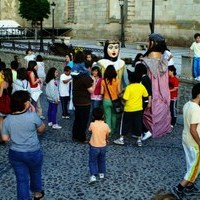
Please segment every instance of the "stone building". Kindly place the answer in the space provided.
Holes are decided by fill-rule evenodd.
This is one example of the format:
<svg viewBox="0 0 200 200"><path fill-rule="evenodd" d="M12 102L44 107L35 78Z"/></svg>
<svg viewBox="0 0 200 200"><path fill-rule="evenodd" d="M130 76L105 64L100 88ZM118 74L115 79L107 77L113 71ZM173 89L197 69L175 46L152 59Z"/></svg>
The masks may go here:
<svg viewBox="0 0 200 200"><path fill-rule="evenodd" d="M120 31L121 27L120 22L120 8L118 0L97 0L93 1L87 0L57 0L56 2L55 17L55 27L69 27L73 29L71 34L75 37L80 38L120 38ZM199 31L200 25L200 12L199 14L200 6L200 0L155 0L155 32L161 33L163 35L167 38L168 44L186 46L190 45L193 40L194 33ZM151 22L152 10L152 0L125 0L124 12L125 14L125 39L130 42L139 41L145 41L150 31L149 22ZM18 13L18 8L19 4L18 0L0 0L0 19L14 19L21 24L25 26L30 25L25 20L21 19ZM48 27L52 27L52 16L50 15L48 20L44 20L44 26Z"/></svg>

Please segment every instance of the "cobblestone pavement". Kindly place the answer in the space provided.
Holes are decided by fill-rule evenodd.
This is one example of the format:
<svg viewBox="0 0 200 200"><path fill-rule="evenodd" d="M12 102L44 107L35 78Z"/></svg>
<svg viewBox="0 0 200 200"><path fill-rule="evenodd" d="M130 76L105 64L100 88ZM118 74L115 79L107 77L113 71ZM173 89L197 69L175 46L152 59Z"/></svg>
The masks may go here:
<svg viewBox="0 0 200 200"><path fill-rule="evenodd" d="M162 190L169 191L171 186L178 183L185 173L185 162L183 149L181 145L182 119L180 117L177 125L171 133L161 138L150 139L144 142L142 147L137 147L135 139L128 137L124 146L117 146L112 143L113 139L119 137L116 135L111 140L107 153L107 173L104 180L99 180L93 185L88 184L89 175L88 168L88 145L73 142L71 138L71 131L73 120L73 112L71 119L61 119L61 107L59 104L58 123L64 127L60 130L53 130L48 127L43 135L39 136L44 154L43 175L43 180L45 192L45 200L150 200L155 192ZM13 170L8 162L7 154L8 152L8 145L0 145L0 200L16 200L16 185L15 176ZM47 108L47 103L43 94L42 101L45 115ZM199 200L200 196L189 197L188 200ZM46 120L43 121L47 124Z"/></svg>

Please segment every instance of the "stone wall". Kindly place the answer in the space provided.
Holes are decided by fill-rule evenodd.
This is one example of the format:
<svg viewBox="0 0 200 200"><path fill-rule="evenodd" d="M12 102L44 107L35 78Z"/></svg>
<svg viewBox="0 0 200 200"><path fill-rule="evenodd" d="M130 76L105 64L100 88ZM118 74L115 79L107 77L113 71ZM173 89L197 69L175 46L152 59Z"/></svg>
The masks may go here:
<svg viewBox="0 0 200 200"><path fill-rule="evenodd" d="M119 39L121 34L120 11L119 2L116 0L98 0L94 1L86 0L74 0L74 19L68 20L68 1L64 0L60 0L56 1L55 18L55 27L59 27L61 28L68 27L73 29L71 35L77 38L92 38ZM155 2L155 32L158 32L165 36L169 45L189 46L192 42L194 33L199 31L200 27L199 17L200 19L200 0L160 0ZM150 33L149 22L151 22L152 0L126 0L124 8L125 18L125 39L130 43L137 41L146 41L148 33ZM19 1L15 0L0 0L0 6L1 10L0 15L0 19L14 19L22 25L26 26L31 24L25 20L21 18L18 14ZM52 27L52 15L50 14L48 19L44 19L44 27Z"/></svg>

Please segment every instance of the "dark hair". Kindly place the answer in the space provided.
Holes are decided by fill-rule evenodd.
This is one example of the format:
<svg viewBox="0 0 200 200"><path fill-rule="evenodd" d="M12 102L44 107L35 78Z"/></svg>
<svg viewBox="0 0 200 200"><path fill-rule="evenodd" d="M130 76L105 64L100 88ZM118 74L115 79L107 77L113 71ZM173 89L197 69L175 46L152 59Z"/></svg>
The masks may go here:
<svg viewBox="0 0 200 200"><path fill-rule="evenodd" d="M1 71L6 68L6 66L5 62L0 61L0 71Z"/></svg>
<svg viewBox="0 0 200 200"><path fill-rule="evenodd" d="M95 120L103 120L104 118L103 119L104 115L103 109L99 108L94 108L92 112L93 118Z"/></svg>
<svg viewBox="0 0 200 200"><path fill-rule="evenodd" d="M30 99L30 95L28 91L24 91L20 90L15 92L11 95L11 110L12 112L23 111L25 108L25 102L29 101Z"/></svg>
<svg viewBox="0 0 200 200"><path fill-rule="evenodd" d="M9 68L5 68L4 70L3 68L4 81L8 83L8 88L7 89L9 94L13 93L12 92L12 82L13 84L12 70Z"/></svg>
<svg viewBox="0 0 200 200"><path fill-rule="evenodd" d="M74 63L80 63L84 62L85 58L85 56L83 52L82 51L78 51L75 55L74 59Z"/></svg>
<svg viewBox="0 0 200 200"><path fill-rule="evenodd" d="M159 52L163 54L166 49L166 47L165 38L159 34L155 33L153 33L149 35L149 47L147 51L144 55L144 57L149 55L152 52ZM153 42L153 47L152 45Z"/></svg>
<svg viewBox="0 0 200 200"><path fill-rule="evenodd" d="M118 56L114 57L116 58L111 58L108 54L108 46L111 44L119 44L120 45L120 42L116 40L107 40L105 41L104 50L104 58L107 59L114 61L116 61L118 58ZM120 48L120 46L118 47Z"/></svg>
<svg viewBox="0 0 200 200"><path fill-rule="evenodd" d="M43 61L43 57L41 55L37 55L36 60L36 61L41 62Z"/></svg>
<svg viewBox="0 0 200 200"><path fill-rule="evenodd" d="M197 39L195 38L200 37L200 33L195 33L194 35L194 39Z"/></svg>
<svg viewBox="0 0 200 200"><path fill-rule="evenodd" d="M18 69L17 72L17 79L22 80L28 80L27 69L23 67L22 67Z"/></svg>
<svg viewBox="0 0 200 200"><path fill-rule="evenodd" d="M140 61L140 57L142 56L143 58L143 54L142 53L138 53L135 57L132 63L132 67L135 67L136 63L136 62Z"/></svg>
<svg viewBox="0 0 200 200"><path fill-rule="evenodd" d="M141 79L143 75L147 74L147 66L146 68L145 64L141 63L138 63L135 67L135 72L139 79L140 78Z"/></svg>
<svg viewBox="0 0 200 200"><path fill-rule="evenodd" d="M178 74L176 73L176 69L174 65L170 65L169 67L168 65L168 70L173 72L174 75Z"/></svg>
<svg viewBox="0 0 200 200"><path fill-rule="evenodd" d="M71 62L72 57L70 53L66 53L65 56L69 56Z"/></svg>
<svg viewBox="0 0 200 200"><path fill-rule="evenodd" d="M85 61L85 66L88 70L88 68L92 68L92 66L93 62L87 61Z"/></svg>
<svg viewBox="0 0 200 200"><path fill-rule="evenodd" d="M94 68L93 66L91 70L92 72L96 70L97 70L98 74L97 73L98 77L100 77L101 79L102 75L100 68L98 66L94 66Z"/></svg>
<svg viewBox="0 0 200 200"><path fill-rule="evenodd" d="M141 77L140 77L134 72L130 72L128 75L129 82L132 83L140 83L141 81Z"/></svg>
<svg viewBox="0 0 200 200"><path fill-rule="evenodd" d="M31 50L33 49L29 48L26 50L26 54L28 54L29 51L33 51Z"/></svg>
<svg viewBox="0 0 200 200"><path fill-rule="evenodd" d="M64 72L69 71L71 71L71 67L67 66L64 67Z"/></svg>
<svg viewBox="0 0 200 200"><path fill-rule="evenodd" d="M112 84L112 80L116 78L117 77L117 73L113 65L108 65L106 69L105 68L104 76L104 80L108 80L109 84L113 85Z"/></svg>
<svg viewBox="0 0 200 200"><path fill-rule="evenodd" d="M34 74L37 79L38 77L38 75L36 70L35 67L37 64L37 62L36 61L32 61L32 60L28 62L28 66L27 71L32 71Z"/></svg>
<svg viewBox="0 0 200 200"><path fill-rule="evenodd" d="M11 69L16 70L18 69L19 65L19 63L18 62L14 60L14 61L11 62Z"/></svg>
<svg viewBox="0 0 200 200"><path fill-rule="evenodd" d="M161 193L159 195L159 193L155 195L152 200L177 200L176 196L174 194L170 193L163 193L165 194Z"/></svg>
<svg viewBox="0 0 200 200"><path fill-rule="evenodd" d="M48 83L53 79L57 78L55 76L55 71L58 70L54 67L53 67L49 69L47 73L45 82Z"/></svg>
<svg viewBox="0 0 200 200"><path fill-rule="evenodd" d="M195 99L200 93L200 83L198 83L194 85L192 89L192 99Z"/></svg>
<svg viewBox="0 0 200 200"><path fill-rule="evenodd" d="M18 61L18 57L19 59L18 55L14 55L14 60L17 61Z"/></svg>

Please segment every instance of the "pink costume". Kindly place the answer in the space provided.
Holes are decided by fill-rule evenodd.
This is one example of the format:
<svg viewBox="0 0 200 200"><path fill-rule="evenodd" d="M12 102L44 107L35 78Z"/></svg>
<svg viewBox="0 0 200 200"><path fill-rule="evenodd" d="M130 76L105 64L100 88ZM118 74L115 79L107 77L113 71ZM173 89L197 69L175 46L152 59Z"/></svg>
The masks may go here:
<svg viewBox="0 0 200 200"><path fill-rule="evenodd" d="M152 133L153 137L160 137L166 134L171 132L171 128L170 124L171 120L170 111L170 95L168 83L168 69L166 60L164 60L162 55L161 60L160 60L153 58L144 57L143 59L147 66L148 72L148 74L152 82L152 103L151 108L147 108L144 112L144 123L148 129Z"/></svg>

